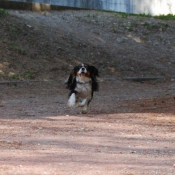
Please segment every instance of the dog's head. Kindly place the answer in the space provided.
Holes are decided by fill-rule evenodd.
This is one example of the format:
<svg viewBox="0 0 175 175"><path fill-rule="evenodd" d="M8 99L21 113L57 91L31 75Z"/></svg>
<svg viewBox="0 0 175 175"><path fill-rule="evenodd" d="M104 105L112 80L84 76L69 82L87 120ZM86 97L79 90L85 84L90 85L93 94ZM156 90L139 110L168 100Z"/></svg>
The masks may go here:
<svg viewBox="0 0 175 175"><path fill-rule="evenodd" d="M90 78L94 77L99 76L98 73L98 71L96 67L88 65L89 64L83 64L79 65L75 67L74 67L73 71L75 76L79 78L79 79L83 81L83 80L85 81L89 78Z"/></svg>
<svg viewBox="0 0 175 175"><path fill-rule="evenodd" d="M81 83L86 83L92 81L92 83L96 82L96 77L99 76L98 70L95 66L91 66L87 64L82 63L81 65L75 66L71 73L67 82L67 84L69 88L73 86L74 82L75 81Z"/></svg>

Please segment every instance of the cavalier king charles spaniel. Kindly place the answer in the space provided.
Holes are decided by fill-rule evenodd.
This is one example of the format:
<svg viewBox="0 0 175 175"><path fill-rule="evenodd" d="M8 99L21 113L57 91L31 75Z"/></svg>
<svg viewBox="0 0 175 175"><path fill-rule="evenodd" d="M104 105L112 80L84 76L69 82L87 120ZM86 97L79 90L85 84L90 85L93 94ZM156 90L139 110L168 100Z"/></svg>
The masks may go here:
<svg viewBox="0 0 175 175"><path fill-rule="evenodd" d="M82 113L85 114L87 113L87 109L90 102L92 100L94 91L98 91L98 83L96 77L99 76L98 73L98 71L96 67L88 65L89 64L82 64L78 66L75 66L70 75L66 83L67 85L67 87L70 91L68 102L68 106L71 107L82 107Z"/></svg>

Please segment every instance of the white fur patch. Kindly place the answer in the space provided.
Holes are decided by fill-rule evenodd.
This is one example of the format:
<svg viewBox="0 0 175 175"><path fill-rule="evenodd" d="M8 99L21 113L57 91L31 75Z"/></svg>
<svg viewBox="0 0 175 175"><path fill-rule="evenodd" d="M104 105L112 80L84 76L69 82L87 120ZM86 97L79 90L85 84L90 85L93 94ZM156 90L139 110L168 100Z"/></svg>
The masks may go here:
<svg viewBox="0 0 175 175"><path fill-rule="evenodd" d="M81 106L84 106L86 103L87 99L83 99L81 103Z"/></svg>
<svg viewBox="0 0 175 175"><path fill-rule="evenodd" d="M76 98L75 93L72 93L68 101L68 106L71 107L75 106Z"/></svg>

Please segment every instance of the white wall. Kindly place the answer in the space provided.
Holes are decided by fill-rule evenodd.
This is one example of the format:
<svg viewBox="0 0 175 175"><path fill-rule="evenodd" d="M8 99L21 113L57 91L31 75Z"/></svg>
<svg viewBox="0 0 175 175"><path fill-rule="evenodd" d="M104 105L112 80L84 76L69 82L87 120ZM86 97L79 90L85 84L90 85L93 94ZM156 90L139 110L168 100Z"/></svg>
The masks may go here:
<svg viewBox="0 0 175 175"><path fill-rule="evenodd" d="M175 0L6 0L9 1L24 2L39 3L43 3L52 5L65 6L82 8L97 9L108 10L113 11L130 13L141 14L146 13L144 14L158 15L163 14L167 14L172 13L170 14L175 14Z"/></svg>
<svg viewBox="0 0 175 175"><path fill-rule="evenodd" d="M133 12L136 13L144 13L153 15L168 14L175 14L175 0L133 0L133 10L134 8Z"/></svg>

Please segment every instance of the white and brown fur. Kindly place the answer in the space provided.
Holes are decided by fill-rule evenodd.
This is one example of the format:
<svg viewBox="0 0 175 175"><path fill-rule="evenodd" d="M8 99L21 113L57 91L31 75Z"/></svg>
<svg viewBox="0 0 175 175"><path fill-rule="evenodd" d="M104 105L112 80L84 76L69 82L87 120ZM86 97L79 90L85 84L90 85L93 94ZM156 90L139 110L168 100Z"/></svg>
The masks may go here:
<svg viewBox="0 0 175 175"><path fill-rule="evenodd" d="M84 114L88 112L88 106L93 97L93 95L94 91L98 91L98 83L96 77L99 76L98 73L98 71L96 67L88 65L89 64L82 64L78 66L75 66L70 75L66 83L67 85L67 87L70 91L68 102L68 106L71 107L82 107L82 113Z"/></svg>

